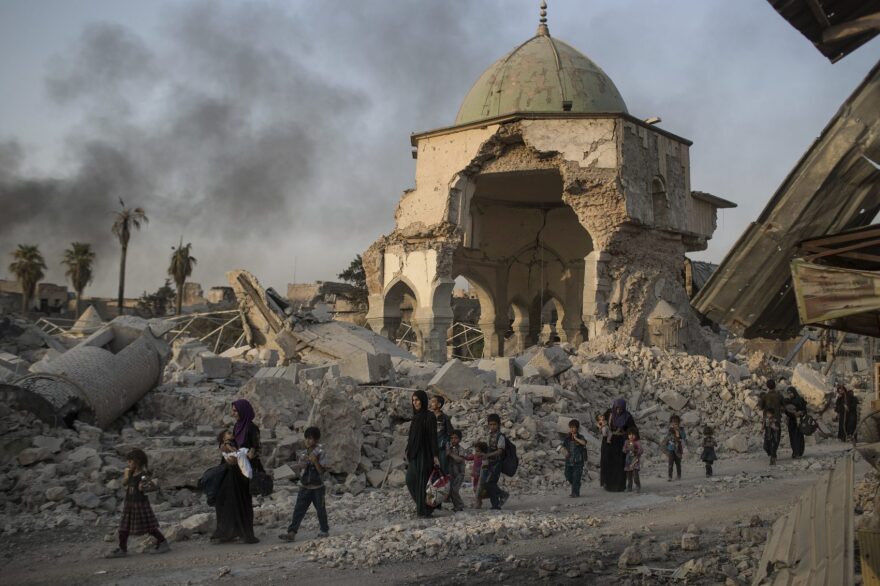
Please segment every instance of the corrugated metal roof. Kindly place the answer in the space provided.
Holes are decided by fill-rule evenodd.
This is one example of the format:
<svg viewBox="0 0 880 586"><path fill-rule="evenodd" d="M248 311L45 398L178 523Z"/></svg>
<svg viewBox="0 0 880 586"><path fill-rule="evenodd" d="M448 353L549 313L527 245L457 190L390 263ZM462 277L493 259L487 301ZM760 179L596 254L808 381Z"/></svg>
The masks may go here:
<svg viewBox="0 0 880 586"><path fill-rule="evenodd" d="M710 319L745 337L787 338L796 335L800 327L791 281L789 264L796 255L800 241L871 224L880 209L880 169L870 161L880 161L880 64L877 64L847 100L781 185L756 221L751 224L730 250L718 269L692 302L696 309Z"/></svg>
<svg viewBox="0 0 880 586"><path fill-rule="evenodd" d="M831 27L846 24L857 18L880 12L880 0L768 0L774 9L795 28L799 31L824 55L832 62L836 62L872 39L878 34L877 30L871 30L832 42L823 41L823 34Z"/></svg>
<svg viewBox="0 0 880 586"><path fill-rule="evenodd" d="M854 466L852 452L843 458L832 471L825 475L803 495L790 513L776 521L766 544L753 581L753 586L838 586L854 584L854 527L853 500Z"/></svg>

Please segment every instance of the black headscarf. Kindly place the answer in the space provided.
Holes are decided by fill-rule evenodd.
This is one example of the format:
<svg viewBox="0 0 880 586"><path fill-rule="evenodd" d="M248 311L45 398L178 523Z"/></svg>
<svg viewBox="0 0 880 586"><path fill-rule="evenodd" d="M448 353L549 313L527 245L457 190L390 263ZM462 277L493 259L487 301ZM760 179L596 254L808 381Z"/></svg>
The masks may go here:
<svg viewBox="0 0 880 586"><path fill-rule="evenodd" d="M436 425L436 418L428 409L428 397L426 392L422 390L416 390L412 396L420 399L421 405L419 410L413 409L413 418L410 425L406 453L407 459L411 460L421 455L427 454L432 459L438 455L438 447Z"/></svg>

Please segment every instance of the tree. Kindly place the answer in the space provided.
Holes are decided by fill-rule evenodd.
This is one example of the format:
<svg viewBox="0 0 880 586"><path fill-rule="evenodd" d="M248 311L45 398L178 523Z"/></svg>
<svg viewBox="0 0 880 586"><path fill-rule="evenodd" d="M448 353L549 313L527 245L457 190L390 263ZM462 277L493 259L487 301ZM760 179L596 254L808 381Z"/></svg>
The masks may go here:
<svg viewBox="0 0 880 586"><path fill-rule="evenodd" d="M70 247L64 251L64 257L61 264L67 267L66 275L70 280L73 287L76 293L76 316L79 317L81 309L81 301L82 293L85 288L93 280L92 266L96 256L89 243L72 242Z"/></svg>
<svg viewBox="0 0 880 586"><path fill-rule="evenodd" d="M138 207L133 209L126 208L124 203L120 198L121 211L114 213L115 217L111 231L119 240L121 247L120 272L118 294L118 311L121 316L123 313L123 304L125 280L125 272L127 252L128 245L132 229L139 230L143 224L148 223L148 219L143 208Z"/></svg>
<svg viewBox="0 0 880 586"><path fill-rule="evenodd" d="M366 283L366 275L363 263L362 257L359 253L351 262L348 268L338 274L338 278L354 286L354 291L345 296L352 304L362 309L366 308L368 304L368 291Z"/></svg>
<svg viewBox="0 0 880 586"><path fill-rule="evenodd" d="M170 285L170 280L166 279L164 285L158 289L155 293L149 294L145 291L142 296L138 299L137 305L138 313L145 317L163 317L167 315L167 310L175 295L175 291Z"/></svg>
<svg viewBox="0 0 880 586"><path fill-rule="evenodd" d="M22 288L22 314L27 315L30 302L34 295L37 283L44 277L44 271L47 267L37 245L25 245L19 244L16 250L12 253L13 261L8 268L16 277Z"/></svg>
<svg viewBox="0 0 880 586"><path fill-rule="evenodd" d="M178 247L172 247L173 251L170 264L168 268L168 275L172 277L177 287L176 315L180 315L181 312L185 281L192 273L193 267L197 264L197 260L190 255L192 244L188 243L184 246L181 239Z"/></svg>

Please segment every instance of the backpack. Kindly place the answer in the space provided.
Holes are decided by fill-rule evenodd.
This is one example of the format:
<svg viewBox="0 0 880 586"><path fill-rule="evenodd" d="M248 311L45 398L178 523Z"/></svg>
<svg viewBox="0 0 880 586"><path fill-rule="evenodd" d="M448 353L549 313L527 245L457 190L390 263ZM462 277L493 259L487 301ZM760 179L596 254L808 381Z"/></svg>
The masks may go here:
<svg viewBox="0 0 880 586"><path fill-rule="evenodd" d="M507 437L505 436L505 448L501 463L501 470L503 474L510 477L514 476L518 468L519 460L515 444Z"/></svg>

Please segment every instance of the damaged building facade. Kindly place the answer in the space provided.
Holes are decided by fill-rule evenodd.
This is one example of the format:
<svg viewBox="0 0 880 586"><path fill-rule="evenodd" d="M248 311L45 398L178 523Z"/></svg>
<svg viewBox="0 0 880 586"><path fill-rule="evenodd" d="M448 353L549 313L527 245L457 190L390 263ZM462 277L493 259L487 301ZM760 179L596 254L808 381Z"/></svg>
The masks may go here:
<svg viewBox="0 0 880 586"><path fill-rule="evenodd" d="M454 321L450 301L457 278L465 278L478 295L485 356L511 355L541 340L542 310L550 303L556 316L555 331L561 341L575 344L600 337L629 338L699 353L710 353L709 344L690 305L681 275L685 252L704 250L715 229L718 209L735 205L706 193L691 191L689 152L691 142L631 116L614 83L595 63L569 45L551 37L544 17L535 35L486 70L468 93L453 126L412 135L416 165L415 188L405 192L396 211L394 232L377 240L363 255L369 293L368 323L373 330L393 338L401 324L401 305L405 300L414 307L411 320L423 359L445 362L447 330Z"/></svg>

